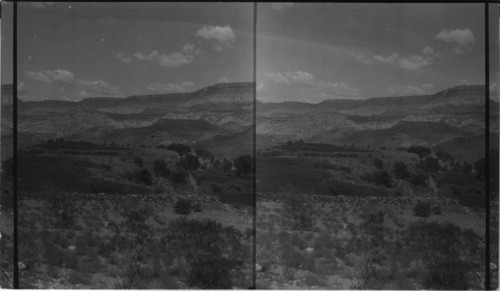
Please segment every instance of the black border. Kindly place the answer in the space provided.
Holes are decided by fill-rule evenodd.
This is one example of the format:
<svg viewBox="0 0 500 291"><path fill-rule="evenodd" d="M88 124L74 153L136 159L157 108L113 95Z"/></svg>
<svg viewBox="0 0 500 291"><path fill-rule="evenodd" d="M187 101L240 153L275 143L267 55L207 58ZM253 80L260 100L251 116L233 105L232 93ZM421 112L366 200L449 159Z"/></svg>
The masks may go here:
<svg viewBox="0 0 500 291"><path fill-rule="evenodd" d="M491 290L490 269L490 205L489 200L490 194L489 165L490 153L489 155L490 130L489 113L490 96L489 83L490 83L489 68L489 4L485 2L485 25L484 29L485 33L485 223L486 228L485 232L485 290Z"/></svg>
<svg viewBox="0 0 500 291"><path fill-rule="evenodd" d="M256 266L257 262L256 256L257 248L257 229L256 231L257 223L257 173L257 169L256 142L257 134L256 136L257 110L256 108L257 104L256 94L257 82L257 76L256 72L257 66L257 55L256 51L257 37L257 2L253 2L253 17L254 21L253 28L254 28L253 35L253 77L254 85L253 108L253 188L254 192L253 211L253 249L252 253L253 261L252 259L253 264L252 269L253 267L253 286L249 289L255 289L257 288L256 284L257 274Z"/></svg>
<svg viewBox="0 0 500 291"><path fill-rule="evenodd" d="M13 200L14 231L13 238L14 242L14 264L13 289L19 289L18 247L18 213L17 184L18 171L17 148L17 101L17 82L18 84L17 75L17 1L13 1L13 84L14 88L13 93L13 195Z"/></svg>

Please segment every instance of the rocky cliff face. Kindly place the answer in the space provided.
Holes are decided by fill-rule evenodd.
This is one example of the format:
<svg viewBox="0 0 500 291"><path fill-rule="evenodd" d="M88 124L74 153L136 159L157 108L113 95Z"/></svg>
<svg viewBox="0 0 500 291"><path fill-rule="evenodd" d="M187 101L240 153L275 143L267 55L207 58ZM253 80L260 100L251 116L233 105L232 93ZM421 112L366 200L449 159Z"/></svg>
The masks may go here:
<svg viewBox="0 0 500 291"><path fill-rule="evenodd" d="M440 124L438 132L443 135L450 128L460 130L460 134L455 133L452 137L478 133L473 131L484 130L484 101L485 87L481 85L473 86L460 86L429 95L416 96L373 98L365 100L329 100L318 104L292 103L288 102L279 104L273 103L259 103L257 113L257 134L273 135L283 141L289 139L306 139L332 143L357 142L361 144L384 145L396 146L415 143L424 144L435 144L441 142L436 133L429 137L422 136L414 137L413 132L419 132L419 126L426 124ZM391 135L380 139L376 135L376 131L392 133ZM405 127L396 127L401 122L407 122ZM395 128L397 132L388 131Z"/></svg>

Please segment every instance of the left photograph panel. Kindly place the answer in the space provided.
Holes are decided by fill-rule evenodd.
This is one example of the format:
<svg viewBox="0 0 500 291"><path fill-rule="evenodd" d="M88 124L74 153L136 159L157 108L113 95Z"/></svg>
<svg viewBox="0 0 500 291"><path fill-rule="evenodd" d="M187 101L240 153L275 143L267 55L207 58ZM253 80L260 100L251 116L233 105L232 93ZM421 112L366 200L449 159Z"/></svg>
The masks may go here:
<svg viewBox="0 0 500 291"><path fill-rule="evenodd" d="M14 206L13 183L13 95L14 91L13 80L13 18L13 4L1 2L1 18L0 22L1 30L1 56L0 61L1 67L0 120L1 118L0 139L1 172L0 181L0 289L14 288Z"/></svg>
<svg viewBox="0 0 500 291"><path fill-rule="evenodd" d="M17 170L19 288L178 289L205 288L250 288L253 284L253 237L254 191L253 187L254 71L254 7L252 3L132 3L22 2L17 7ZM4 132L4 100L2 95L2 161L5 137L10 131L7 124Z"/></svg>

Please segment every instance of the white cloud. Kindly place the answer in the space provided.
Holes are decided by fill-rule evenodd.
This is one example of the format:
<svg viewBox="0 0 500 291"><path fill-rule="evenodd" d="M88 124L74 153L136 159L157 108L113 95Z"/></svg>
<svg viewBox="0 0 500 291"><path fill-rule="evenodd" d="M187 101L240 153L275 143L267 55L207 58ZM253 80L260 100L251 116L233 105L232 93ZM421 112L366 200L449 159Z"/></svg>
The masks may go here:
<svg viewBox="0 0 500 291"><path fill-rule="evenodd" d="M470 85L470 83L467 79L463 79L458 82L460 85Z"/></svg>
<svg viewBox="0 0 500 291"><path fill-rule="evenodd" d="M353 55L355 58L355 60L361 63L366 64L370 64L374 61L372 59L368 58L362 54L353 54Z"/></svg>
<svg viewBox="0 0 500 291"><path fill-rule="evenodd" d="M463 49L472 50L475 43L475 38L470 29L466 28L467 29L447 29L440 32L436 35L436 38L442 41L456 45L453 49L455 53L464 53Z"/></svg>
<svg viewBox="0 0 500 291"><path fill-rule="evenodd" d="M296 71L294 72L288 71L283 73L266 73L265 77L277 83L288 85L296 84L307 87L307 88L302 87L301 90L312 90L314 95L319 95L320 99L327 99L326 96L345 97L356 97L360 95L360 90L343 82L330 82L318 80L310 73L303 71Z"/></svg>
<svg viewBox="0 0 500 291"><path fill-rule="evenodd" d="M164 83L154 83L150 84L147 88L147 90L157 93L176 93L185 92L189 90L191 90L194 85L195 84L191 81L187 81L180 84Z"/></svg>
<svg viewBox="0 0 500 291"><path fill-rule="evenodd" d="M69 71L61 69L55 70L47 70L38 72L30 71L25 73L26 76L36 81L42 82L51 85L60 92L67 93L66 100L79 99L90 97L105 97L118 96L120 95L118 86L111 85L102 80L93 81L82 79L76 79L73 73Z"/></svg>
<svg viewBox="0 0 500 291"><path fill-rule="evenodd" d="M374 60L386 63L397 66L403 69L417 70L423 67L432 65L432 58L428 57L423 57L419 55L415 55L408 57L400 57L396 52L391 55L386 57L379 55L374 56Z"/></svg>
<svg viewBox="0 0 500 291"><path fill-rule="evenodd" d="M300 71L293 72L287 71L285 74L286 77L293 81L297 82L306 83L310 83L314 78L314 76L308 72Z"/></svg>
<svg viewBox="0 0 500 291"><path fill-rule="evenodd" d="M218 83L229 83L229 79L226 77L224 76L218 79Z"/></svg>
<svg viewBox="0 0 500 291"><path fill-rule="evenodd" d="M54 2L31 2L31 7L37 9L42 9L48 6L50 6L54 4Z"/></svg>
<svg viewBox="0 0 500 291"><path fill-rule="evenodd" d="M111 85L106 82L102 80L94 81L80 79L77 81L78 89L78 95L83 98L90 97L108 97L119 96L119 90L118 86Z"/></svg>
<svg viewBox="0 0 500 291"><path fill-rule="evenodd" d="M53 82L71 83L74 82L74 74L66 70L58 69L56 70L48 70L44 71L36 72L31 71L25 72L25 75L37 81L43 82L49 84Z"/></svg>
<svg viewBox="0 0 500 291"><path fill-rule="evenodd" d="M221 52L226 50L232 48L235 40L235 36L230 26L226 25L227 26L217 26L207 25L198 30L199 31L195 34L200 37L213 42L213 46L214 50Z"/></svg>
<svg viewBox="0 0 500 291"><path fill-rule="evenodd" d="M117 53L115 56L117 59L124 63L131 63L132 61L132 57L128 56L127 56L123 53Z"/></svg>
<svg viewBox="0 0 500 291"><path fill-rule="evenodd" d="M194 50L194 46L188 43L183 46L182 51L178 52L174 52L170 54L166 55L164 54L160 54L157 50L153 50L150 54L143 54L139 52L132 55L137 59L154 62L158 62L159 66L170 67L178 67L185 64L191 64L194 60L195 54L198 54L199 52Z"/></svg>
<svg viewBox="0 0 500 291"><path fill-rule="evenodd" d="M272 9L277 11L284 10L284 9L293 7L295 5L292 3L272 3L271 6Z"/></svg>
<svg viewBox="0 0 500 291"><path fill-rule="evenodd" d="M422 95L431 93L432 89L434 88L434 84L427 83L429 84L424 84L420 86L409 85L405 86L397 86L399 85L388 87L387 91L393 94L400 95Z"/></svg>
<svg viewBox="0 0 500 291"><path fill-rule="evenodd" d="M275 82L285 84L291 84L291 81L286 77L282 74L281 73L277 73L267 72L269 73L265 73L265 77L266 77Z"/></svg>

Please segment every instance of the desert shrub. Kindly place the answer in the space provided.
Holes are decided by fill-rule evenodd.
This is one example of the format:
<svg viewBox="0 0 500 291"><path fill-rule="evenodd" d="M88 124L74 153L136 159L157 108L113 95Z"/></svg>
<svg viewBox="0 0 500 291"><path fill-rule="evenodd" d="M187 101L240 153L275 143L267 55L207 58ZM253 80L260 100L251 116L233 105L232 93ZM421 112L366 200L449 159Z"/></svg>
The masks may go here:
<svg viewBox="0 0 500 291"><path fill-rule="evenodd" d="M313 205L306 195L297 191L292 188L289 190L284 190L288 192L283 201L283 205L286 215L292 220L293 224L293 229L300 230L307 230L311 229L315 224L317 217Z"/></svg>
<svg viewBox="0 0 500 291"><path fill-rule="evenodd" d="M112 181L105 179L93 177L87 180L87 182L88 188L91 193L112 193L116 188L116 183Z"/></svg>
<svg viewBox="0 0 500 291"><path fill-rule="evenodd" d="M378 186L383 186L388 188L392 187L392 179L390 175L387 171L383 170L379 170L372 173L373 174L368 174L363 177L367 182L374 184Z"/></svg>
<svg viewBox="0 0 500 291"><path fill-rule="evenodd" d="M237 171L237 174L241 176L248 175L252 173L253 169L253 157L250 155L243 155L238 157L233 160L233 164Z"/></svg>
<svg viewBox="0 0 500 291"><path fill-rule="evenodd" d="M169 170L167 162L164 160L154 160L153 165L153 170L156 175L156 176L163 177L168 177L170 174L170 170Z"/></svg>
<svg viewBox="0 0 500 291"><path fill-rule="evenodd" d="M432 214L438 215L442 215L442 208L438 205L434 206L431 209Z"/></svg>
<svg viewBox="0 0 500 291"><path fill-rule="evenodd" d="M230 275L233 270L237 269L243 265L243 260L248 254L248 250L244 248L241 242L243 238L242 233L233 227L225 227L221 224L212 220L190 220L183 218L171 221L162 242L169 247L179 251L184 257L189 267L189 271L187 281L189 285L204 288L230 288L232 284Z"/></svg>
<svg viewBox="0 0 500 291"><path fill-rule="evenodd" d="M469 285L467 279L467 273L471 271L470 265L458 259L454 258L447 258L431 264L425 282L426 288L430 289L439 290L465 290L469 289Z"/></svg>
<svg viewBox="0 0 500 291"><path fill-rule="evenodd" d="M69 276L68 279L69 283L73 285L82 284L82 285L86 285L90 284L90 278L86 275L78 271L72 271Z"/></svg>
<svg viewBox="0 0 500 291"><path fill-rule="evenodd" d="M407 165L403 162L395 162L393 166L393 172L395 176L396 177L400 179L406 179L410 177L410 174L407 168Z"/></svg>
<svg viewBox="0 0 500 291"><path fill-rule="evenodd" d="M431 151L429 148L422 146L418 146L412 145L414 146L410 146L407 150L407 152L414 153L418 155L419 157L420 158L428 156L430 153L431 155Z"/></svg>
<svg viewBox="0 0 500 291"><path fill-rule="evenodd" d="M188 215L191 213L192 209L192 203L190 200L184 199L180 199L175 203L174 208L174 210L176 214Z"/></svg>
<svg viewBox="0 0 500 291"><path fill-rule="evenodd" d="M46 263L53 266L62 267L64 263L64 254L63 250L58 247L54 244L50 242L45 243L45 252L44 254Z"/></svg>
<svg viewBox="0 0 500 291"><path fill-rule="evenodd" d="M125 279L122 283L117 285L117 289L144 289L148 288L149 283L154 279L156 279L155 272L149 268L148 268L137 262L130 262L126 268L124 275Z"/></svg>
<svg viewBox="0 0 500 291"><path fill-rule="evenodd" d="M1 162L2 175L0 176L3 178L12 179L13 177L13 167L14 163L13 158L9 158L2 161Z"/></svg>
<svg viewBox="0 0 500 291"><path fill-rule="evenodd" d="M323 286L325 285L325 281L320 275L314 274L308 274L305 279L305 281L304 281L307 286Z"/></svg>
<svg viewBox="0 0 500 291"><path fill-rule="evenodd" d="M427 176L425 173L419 171L416 173L412 173L410 177L410 182L415 186L426 186Z"/></svg>
<svg viewBox="0 0 500 291"><path fill-rule="evenodd" d="M194 203L192 206L192 210L195 212L202 212L202 207L201 203Z"/></svg>
<svg viewBox="0 0 500 291"><path fill-rule="evenodd" d="M210 183L211 188L214 193L219 193L223 191L222 186L221 188L220 184L214 183Z"/></svg>
<svg viewBox="0 0 500 291"><path fill-rule="evenodd" d="M315 163L314 167L322 169L327 169L339 171L342 171L346 173L351 173L351 169L348 167L340 165L333 164L331 163L327 160L323 160L323 161Z"/></svg>
<svg viewBox="0 0 500 291"><path fill-rule="evenodd" d="M185 169L186 170L195 170L199 168L200 166L199 158L196 156L191 154L187 154L183 156L182 156L177 163L177 167L178 166Z"/></svg>
<svg viewBox="0 0 500 291"><path fill-rule="evenodd" d="M123 174L123 177L129 180L139 184L152 185L152 176L149 170L147 169L136 169L134 170Z"/></svg>
<svg viewBox="0 0 500 291"><path fill-rule="evenodd" d="M421 160L417 166L417 168L422 169L423 171L432 173L438 171L440 167L439 162L439 160L430 156L428 156Z"/></svg>
<svg viewBox="0 0 500 291"><path fill-rule="evenodd" d="M195 151L196 155L203 159L207 159L205 160L211 159L209 160L213 159L213 154L209 151L202 148L196 148Z"/></svg>
<svg viewBox="0 0 500 291"><path fill-rule="evenodd" d="M383 167L383 160L379 158L375 158L377 159L374 159L374 166L378 169L382 169Z"/></svg>
<svg viewBox="0 0 500 291"><path fill-rule="evenodd" d="M135 157L134 160L135 165L139 167L143 167L144 166L144 162L142 157Z"/></svg>
<svg viewBox="0 0 500 291"><path fill-rule="evenodd" d="M187 180L188 174L185 172L181 170L182 171L175 171L171 172L170 177L170 179L173 183L178 184L187 184Z"/></svg>
<svg viewBox="0 0 500 291"><path fill-rule="evenodd" d="M428 202L423 202L421 201L417 203L413 209L413 212L415 216L423 217L426 218L430 216L431 212L431 204Z"/></svg>
<svg viewBox="0 0 500 291"><path fill-rule="evenodd" d="M473 167L476 172L475 173L475 177L478 179L480 179L484 177L486 169L486 165L485 158L483 157L473 162Z"/></svg>
<svg viewBox="0 0 500 291"><path fill-rule="evenodd" d="M181 156L182 156L192 151L190 146L178 143L172 143L166 147L168 150L175 151Z"/></svg>
<svg viewBox="0 0 500 291"><path fill-rule="evenodd" d="M296 250L293 246L287 243L283 245L283 249L281 254L281 258L285 266L289 268L298 268L301 264L302 260L302 256L300 252Z"/></svg>
<svg viewBox="0 0 500 291"><path fill-rule="evenodd" d="M64 258L64 263L65 267L70 269L77 270L78 270L79 266L79 264L78 259L76 255L72 253L68 253L70 254L66 254Z"/></svg>

